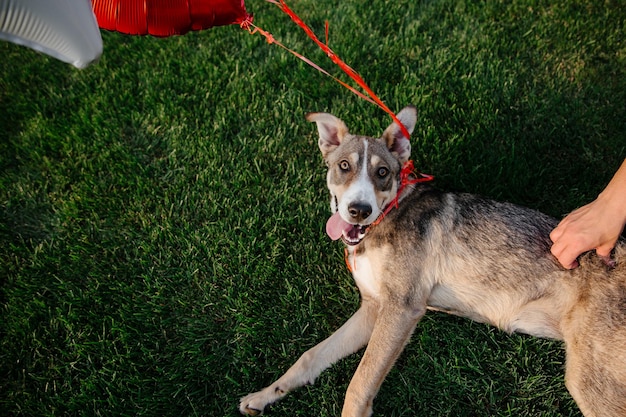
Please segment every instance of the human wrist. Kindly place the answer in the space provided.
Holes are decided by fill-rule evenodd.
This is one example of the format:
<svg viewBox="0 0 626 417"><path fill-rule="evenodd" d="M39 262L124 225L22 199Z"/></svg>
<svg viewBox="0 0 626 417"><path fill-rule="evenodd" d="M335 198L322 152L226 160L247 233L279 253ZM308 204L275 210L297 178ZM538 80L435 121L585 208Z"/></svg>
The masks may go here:
<svg viewBox="0 0 626 417"><path fill-rule="evenodd" d="M598 196L596 200L599 203L604 207L605 215L611 216L616 220L621 221L622 225L626 224L626 190L616 186L609 184Z"/></svg>

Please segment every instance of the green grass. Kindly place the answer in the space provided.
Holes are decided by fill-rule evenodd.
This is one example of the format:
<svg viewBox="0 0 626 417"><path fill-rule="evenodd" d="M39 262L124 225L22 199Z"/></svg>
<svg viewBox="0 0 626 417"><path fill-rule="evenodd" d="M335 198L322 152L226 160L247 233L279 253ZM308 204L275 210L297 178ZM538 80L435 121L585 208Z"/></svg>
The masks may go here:
<svg viewBox="0 0 626 417"><path fill-rule="evenodd" d="M358 307L358 294L343 263L342 247L323 234L328 208L324 166L316 146L316 129L302 117L308 111L329 111L345 120L354 132L379 134L391 118L282 50L232 25L167 39L143 38L104 33L104 55L99 63L82 71L14 44L0 43L0 407L3 415L170 416L236 416L239 397L268 384L285 371L301 353L330 334ZM412 140L414 158L419 169L435 175L439 186L521 203L559 217L596 197L626 155L626 9L621 1L455 1L335 2L304 0L290 4L322 36L324 20L330 21L330 46L363 76L393 110L415 103L420 119ZM503 333L491 327L439 314L428 314L384 384L374 406L377 416L575 416L579 413L563 385L563 350L559 343ZM273 407L271 416L338 416L347 385L360 357L357 353L325 372L314 386L301 389ZM289 19L269 3L253 0L246 2L258 25L338 75L337 71Z"/></svg>

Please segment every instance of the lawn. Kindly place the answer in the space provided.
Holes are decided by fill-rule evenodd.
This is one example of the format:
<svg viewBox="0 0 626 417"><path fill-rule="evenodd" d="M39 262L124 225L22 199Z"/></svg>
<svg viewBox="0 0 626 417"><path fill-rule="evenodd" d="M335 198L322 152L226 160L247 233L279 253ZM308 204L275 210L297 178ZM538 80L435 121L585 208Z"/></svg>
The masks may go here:
<svg viewBox="0 0 626 417"><path fill-rule="evenodd" d="M0 390L0 411L8 416L237 416L238 398L268 384L283 373L300 354L329 335L356 310L359 294L343 262L343 248L323 233L329 209L324 166L318 150L316 127L303 119L308 111L327 111L343 119L354 132L377 135L392 121L386 114L281 49L232 25L163 39L103 33L104 53L100 62L82 71L12 43L0 43ZM290 5L323 38L325 20L330 24L330 45L395 110L414 103L420 116L411 141L417 169L435 175L437 187L478 193L528 206L558 217L595 198L626 156L626 9L621 1L523 0L363 1L293 0ZM502 333L492 327L429 312L382 387L373 408L378 416L580 416L563 383L564 354L561 343ZM347 385L360 357L360 352L334 365L312 386L298 390L273 407L269 416L338 416ZM341 73L286 16L266 1L247 0L256 24L335 74Z"/></svg>

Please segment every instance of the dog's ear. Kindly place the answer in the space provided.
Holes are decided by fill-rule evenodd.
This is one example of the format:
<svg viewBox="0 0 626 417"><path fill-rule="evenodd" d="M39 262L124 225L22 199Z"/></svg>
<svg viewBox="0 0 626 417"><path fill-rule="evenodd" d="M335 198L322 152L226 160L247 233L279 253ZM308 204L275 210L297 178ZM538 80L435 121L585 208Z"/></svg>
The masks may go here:
<svg viewBox="0 0 626 417"><path fill-rule="evenodd" d="M319 139L318 144L324 158L332 151L337 148L348 133L348 129L343 121L332 115L327 113L310 113L306 115L306 119L311 122L316 122L317 124L319 135Z"/></svg>
<svg viewBox="0 0 626 417"><path fill-rule="evenodd" d="M400 128L394 121L383 133L382 138L391 152L397 156L401 163L405 162L410 158L411 147L409 139L405 137ZM398 113L397 117L401 123L405 126L409 133L412 133L417 121L417 109L413 106L407 106Z"/></svg>

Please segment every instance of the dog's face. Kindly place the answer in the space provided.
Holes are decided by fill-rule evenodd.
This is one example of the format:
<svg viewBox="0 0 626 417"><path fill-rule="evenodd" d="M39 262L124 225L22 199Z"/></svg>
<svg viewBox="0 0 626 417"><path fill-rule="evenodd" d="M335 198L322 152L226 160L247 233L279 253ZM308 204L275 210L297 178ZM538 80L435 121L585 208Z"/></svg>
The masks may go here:
<svg viewBox="0 0 626 417"><path fill-rule="evenodd" d="M394 122L388 127L380 138L373 138L350 134L344 122L329 113L312 113L307 115L307 120L317 123L319 134L319 146L328 168L327 183L331 196L331 208L333 215L327 223L326 230L330 237L334 239L342 238L347 245L356 245L363 239L367 226L376 220L383 210L397 195L399 183L399 173L403 164L410 158L410 144L408 139L404 137L398 125ZM403 109L397 116L409 132L413 131L417 118L416 109L410 106Z"/></svg>

